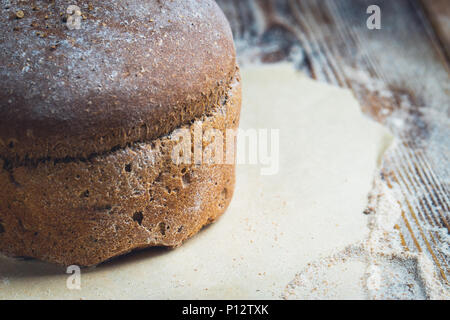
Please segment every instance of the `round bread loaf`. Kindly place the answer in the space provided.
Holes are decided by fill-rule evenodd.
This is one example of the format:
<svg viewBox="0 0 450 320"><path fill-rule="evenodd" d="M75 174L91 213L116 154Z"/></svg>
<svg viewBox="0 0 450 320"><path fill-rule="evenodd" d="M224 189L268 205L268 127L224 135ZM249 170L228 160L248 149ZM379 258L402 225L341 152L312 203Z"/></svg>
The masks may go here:
<svg viewBox="0 0 450 320"><path fill-rule="evenodd" d="M241 101L240 79L231 32L225 17L213 0L182 0L166 1L148 0L110 1L7 1L1 0L0 71L0 193L0 252L12 256L27 256L61 264L93 265L135 249L153 246L176 247L226 211L234 189L234 164L176 164L171 157L177 143L170 137L176 129L184 128L193 132L196 122L202 122L203 130L214 129L223 133L238 126ZM73 3L79 7L81 15L72 8Z"/></svg>

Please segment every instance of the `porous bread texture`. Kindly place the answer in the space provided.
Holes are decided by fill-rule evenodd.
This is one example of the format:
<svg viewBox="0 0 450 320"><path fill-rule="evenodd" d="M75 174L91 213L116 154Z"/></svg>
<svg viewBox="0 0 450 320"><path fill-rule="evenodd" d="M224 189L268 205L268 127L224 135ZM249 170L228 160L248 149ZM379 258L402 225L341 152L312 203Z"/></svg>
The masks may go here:
<svg viewBox="0 0 450 320"><path fill-rule="evenodd" d="M225 164L175 164L172 159L172 151L177 142L168 135L148 142L136 143L129 146L87 159L62 161L45 160L32 165L10 166L0 159L0 248L0 252L10 256L30 257L64 265L91 266L136 249L157 246L175 247L198 232L201 228L217 219L226 209L233 194L235 179L235 165ZM220 130L225 137L225 129L238 129L241 101L241 89L238 70L230 90L210 112L197 120L201 120L203 130L213 129ZM189 129L193 135L194 123L183 127Z"/></svg>

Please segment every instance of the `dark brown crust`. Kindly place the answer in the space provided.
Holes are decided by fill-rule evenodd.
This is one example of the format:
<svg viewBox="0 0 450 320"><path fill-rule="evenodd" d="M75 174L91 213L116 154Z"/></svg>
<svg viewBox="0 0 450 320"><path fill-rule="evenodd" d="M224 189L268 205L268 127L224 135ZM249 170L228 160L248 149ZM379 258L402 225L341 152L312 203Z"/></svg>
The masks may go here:
<svg viewBox="0 0 450 320"><path fill-rule="evenodd" d="M84 158L138 141L149 141L168 133L205 113L226 94L235 69L235 52L230 29L225 17L213 0L148 1L144 0L121 1L117 0L76 1L86 18L81 21L81 30L69 30L61 15L73 1L58 0L53 1L11 1L11 7L1 0L0 28L2 32L0 38L0 157L9 162L20 163L25 160L76 158ZM18 20L15 14L19 10L24 11L24 17Z"/></svg>
<svg viewBox="0 0 450 320"><path fill-rule="evenodd" d="M94 265L132 250L153 246L177 246L196 233L205 225L215 221L226 209L234 191L235 165L222 164L218 165L175 165L170 156L176 142L168 135L147 143L135 143L128 147L94 157L83 161L75 160L67 162L41 161L34 166L23 166L1 169L5 163L0 162L0 252L13 256L32 257L51 262L66 265L74 264L84 266ZM241 100L241 89L238 71L231 87L219 104L212 106L210 114L196 119L203 122L203 130L213 129L220 130L226 138L225 130L238 128ZM194 124L183 127L193 131Z"/></svg>

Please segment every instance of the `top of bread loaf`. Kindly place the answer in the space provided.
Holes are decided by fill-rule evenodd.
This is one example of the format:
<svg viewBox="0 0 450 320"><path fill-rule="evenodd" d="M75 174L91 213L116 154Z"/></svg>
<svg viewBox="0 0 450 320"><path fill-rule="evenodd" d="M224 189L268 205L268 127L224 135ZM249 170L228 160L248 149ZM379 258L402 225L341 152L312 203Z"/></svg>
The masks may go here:
<svg viewBox="0 0 450 320"><path fill-rule="evenodd" d="M0 26L2 31L0 39L0 157L10 161L19 161L45 159L86 158L138 141L147 141L169 133L178 127L195 119L224 98L235 71L235 52L231 31L225 16L213 0L97 0L14 1L1 0ZM76 15L68 19L67 10L70 5L77 5L81 10L80 29L70 30Z"/></svg>

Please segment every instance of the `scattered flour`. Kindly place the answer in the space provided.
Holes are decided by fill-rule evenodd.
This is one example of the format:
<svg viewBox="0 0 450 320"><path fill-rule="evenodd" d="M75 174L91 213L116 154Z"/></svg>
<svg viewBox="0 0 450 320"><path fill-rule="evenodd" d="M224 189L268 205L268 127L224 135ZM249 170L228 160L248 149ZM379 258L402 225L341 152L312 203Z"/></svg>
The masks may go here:
<svg viewBox="0 0 450 320"><path fill-rule="evenodd" d="M367 213L369 214L368 225L370 232L368 238L363 242L350 246L335 254L310 264L303 270L288 284L282 297L286 299L326 299L345 298L390 299L426 299L437 300L441 299L450 300L450 292L449 287L440 276L433 262L426 254L409 252L402 243L397 224L401 216L401 209L397 200L400 196L396 194L398 190L389 188L381 176L377 175L374 183L374 187L369 198ZM438 230L446 241L443 250L448 252L450 236L446 230ZM336 286L341 292L349 292L348 296L336 297ZM357 274L361 268L361 264L365 264L365 274Z"/></svg>
<svg viewBox="0 0 450 320"><path fill-rule="evenodd" d="M1 287L2 286L8 286L10 283L9 279L6 277L2 277L4 278L0 278L0 289Z"/></svg>

